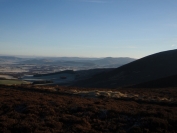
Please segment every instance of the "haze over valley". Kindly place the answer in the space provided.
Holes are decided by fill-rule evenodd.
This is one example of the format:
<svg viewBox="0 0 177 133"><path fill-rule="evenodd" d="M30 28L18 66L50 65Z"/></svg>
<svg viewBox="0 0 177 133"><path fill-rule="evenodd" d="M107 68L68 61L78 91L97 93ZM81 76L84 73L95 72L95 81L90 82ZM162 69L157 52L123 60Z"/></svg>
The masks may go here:
<svg viewBox="0 0 177 133"><path fill-rule="evenodd" d="M85 87L108 88L113 88L134 85L141 84L145 82L149 82L155 80L172 76L177 75L176 69L177 65L176 64L177 50L172 50L168 51L165 51L146 56L140 59L135 59L126 57L116 58L106 57L108 58L76 58L78 57L72 58L68 57L52 58L53 57L47 58L23 58L3 56L0 57L1 61L0 74L1 79L15 80L14 79L30 83L31 84L56 85L61 85Z"/></svg>
<svg viewBox="0 0 177 133"><path fill-rule="evenodd" d="M101 72L107 69L111 69L122 66L123 65L130 62L134 61L136 59L126 57L124 58L113 58L109 57L105 58L90 58L68 57L60 57L56 58L52 57L40 58L42 57L34 58L21 58L13 56L0 56L1 65L0 68L0 78L5 79L13 79L20 80L25 81L29 81L27 82L32 83L35 81L41 81L54 84L64 83L73 81L77 80L86 79L92 76L97 73ZM50 74L54 76L51 76L35 77L32 75L38 75L40 74ZM61 77L66 77L66 79L61 79ZM87 70L91 70L88 73ZM63 73L62 71L67 71ZM67 70L69 70L69 74L68 72Z"/></svg>
<svg viewBox="0 0 177 133"><path fill-rule="evenodd" d="M54 65L54 61L50 64L49 60L37 59L39 63L37 63L36 59L17 59L13 61L10 60L15 57L4 58L8 63L2 65L8 65L11 71L3 72L0 76L0 105L1 109L0 122L1 126L0 131L5 132L44 132L42 131L51 132L100 132L98 133L107 132L114 133L118 131L122 132L136 132L141 133L146 132L163 132L161 131L173 132L177 132L176 124L177 98L177 81L176 60L177 50L170 50L157 53L136 60L129 58L120 58L114 59L124 62L128 59L129 63L123 64L116 68L95 68L89 69L90 65L82 70L67 70L54 72L46 71L44 66L48 65L49 68ZM97 61L103 65L105 60L113 63L112 58L105 58L103 59L97 59L89 60L89 64ZM29 72L17 71L13 71L17 66L21 66L17 69L21 70L26 66L26 69L31 68ZM77 63L68 68L75 68L78 64L78 62L72 61L72 63ZM37 67L43 71L38 72L32 67ZM69 65L71 61L67 61L63 63ZM87 64L85 59L82 63ZM27 74L35 74L33 75L25 75ZM82 62L79 59L79 64ZM20 65L21 61L23 65ZM25 65L24 63L29 63Z"/></svg>
<svg viewBox="0 0 177 133"><path fill-rule="evenodd" d="M0 0L0 133L177 133L177 44L177 0Z"/></svg>

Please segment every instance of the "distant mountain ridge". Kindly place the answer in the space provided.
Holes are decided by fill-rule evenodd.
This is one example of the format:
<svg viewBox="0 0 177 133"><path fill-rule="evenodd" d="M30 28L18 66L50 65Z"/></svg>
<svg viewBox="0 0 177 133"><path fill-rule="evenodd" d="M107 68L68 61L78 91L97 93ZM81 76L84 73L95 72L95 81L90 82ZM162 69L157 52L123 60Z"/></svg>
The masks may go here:
<svg viewBox="0 0 177 133"><path fill-rule="evenodd" d="M147 56L143 58L139 59L108 72L102 73L98 75L95 75L94 77L84 81L75 84L75 85L87 87L104 87L108 88L113 87L113 88L118 87L127 86L141 83L166 77L177 74L177 50L169 50L171 51L166 51Z"/></svg>
<svg viewBox="0 0 177 133"><path fill-rule="evenodd" d="M115 68L120 66L131 62L135 60L136 59L126 57L114 58L110 57L101 59L94 58L96 59L91 58L93 59L88 58L87 60L87 58L81 59L83 58L78 58L74 57L72 58L68 57L70 58L58 58L58 59L56 58L52 59L54 58L35 59L31 59L21 62L18 63L29 64L48 64L48 63L57 65L72 66L86 66L101 67L99 68L104 67L111 68L115 67ZM76 58L76 60L72 60L74 59Z"/></svg>
<svg viewBox="0 0 177 133"><path fill-rule="evenodd" d="M1 63L14 62L24 61L24 59L23 58L19 58L14 56L0 56L0 61Z"/></svg>
<svg viewBox="0 0 177 133"><path fill-rule="evenodd" d="M94 64L105 66L109 68L110 67L115 67L115 68L123 65L129 63L133 61L135 61L135 59L127 57L123 57L115 58L111 57L107 57L105 58L93 61L92 62L96 63Z"/></svg>

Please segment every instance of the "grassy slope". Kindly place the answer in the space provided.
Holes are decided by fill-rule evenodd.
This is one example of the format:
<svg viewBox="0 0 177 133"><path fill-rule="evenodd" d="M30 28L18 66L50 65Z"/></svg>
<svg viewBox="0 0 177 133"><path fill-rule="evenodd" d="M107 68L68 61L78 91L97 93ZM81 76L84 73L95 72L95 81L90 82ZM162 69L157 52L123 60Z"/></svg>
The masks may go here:
<svg viewBox="0 0 177 133"><path fill-rule="evenodd" d="M28 82L26 82L19 80L0 80L0 84L3 85L12 85L16 84L17 85L24 84L28 84Z"/></svg>
<svg viewBox="0 0 177 133"><path fill-rule="evenodd" d="M139 102L135 100L123 99L101 98L86 98L73 95L66 94L65 92L71 89L76 89L78 88L50 87L46 87L32 86L0 86L0 132L4 132L21 133L23 132L28 133L34 132L35 133L49 132L74 133L82 132L103 133L103 132L110 133L121 132L119 133L132 132L147 132L177 132L176 122L177 124L177 105L175 104L171 106L170 103L164 105L153 103ZM177 94L177 89L173 88L168 90L164 89L151 89L150 91L139 89L128 89L120 90L121 92L134 93L140 93L149 96L156 96L161 95L176 98Z"/></svg>

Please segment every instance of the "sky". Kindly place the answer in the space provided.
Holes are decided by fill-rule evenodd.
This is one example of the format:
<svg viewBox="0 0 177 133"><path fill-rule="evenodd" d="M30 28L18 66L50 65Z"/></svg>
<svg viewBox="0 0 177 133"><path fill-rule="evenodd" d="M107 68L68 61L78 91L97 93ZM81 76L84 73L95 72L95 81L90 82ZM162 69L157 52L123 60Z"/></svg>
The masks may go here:
<svg viewBox="0 0 177 133"><path fill-rule="evenodd" d="M70 57L126 57L139 58L162 51L177 49L177 0L0 0L0 55L20 55L31 56Z"/></svg>

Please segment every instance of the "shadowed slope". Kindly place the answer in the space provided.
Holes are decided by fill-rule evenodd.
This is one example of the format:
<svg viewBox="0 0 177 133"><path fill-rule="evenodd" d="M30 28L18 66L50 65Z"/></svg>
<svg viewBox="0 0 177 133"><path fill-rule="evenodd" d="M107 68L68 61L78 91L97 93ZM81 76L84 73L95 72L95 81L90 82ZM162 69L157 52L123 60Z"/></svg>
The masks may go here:
<svg viewBox="0 0 177 133"><path fill-rule="evenodd" d="M169 76L177 74L177 50L169 50L171 51L167 51L158 53L151 55L145 57L125 65L111 71L107 72L97 75L92 78L91 79L76 83L76 85L80 86L89 87L106 87L108 88L113 87L117 87L131 85L138 84L144 82L153 80Z"/></svg>
<svg viewBox="0 0 177 133"><path fill-rule="evenodd" d="M131 87L136 88L162 88L166 87L164 88L169 87L177 87L177 75L175 75L167 77L154 80L146 82L131 86Z"/></svg>

